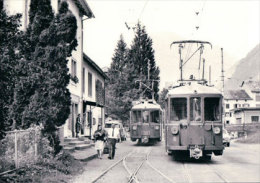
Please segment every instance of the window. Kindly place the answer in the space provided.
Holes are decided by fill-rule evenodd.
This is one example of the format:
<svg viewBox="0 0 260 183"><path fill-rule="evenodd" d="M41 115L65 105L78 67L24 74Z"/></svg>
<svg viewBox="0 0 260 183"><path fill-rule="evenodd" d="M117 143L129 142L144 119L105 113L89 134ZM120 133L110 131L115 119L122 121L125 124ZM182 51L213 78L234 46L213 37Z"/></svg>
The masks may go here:
<svg viewBox="0 0 260 183"><path fill-rule="evenodd" d="M241 118L236 118L236 122L237 124L241 124L242 120Z"/></svg>
<svg viewBox="0 0 260 183"><path fill-rule="evenodd" d="M149 112L150 111L143 111L142 115L143 117L143 122L145 123L149 123L149 117L150 119Z"/></svg>
<svg viewBox="0 0 260 183"><path fill-rule="evenodd" d="M82 88L82 92L85 93L85 68L83 68L82 75L83 75L82 82L82 86L83 84Z"/></svg>
<svg viewBox="0 0 260 183"><path fill-rule="evenodd" d="M204 103L205 121L219 121L220 119L220 98L205 98Z"/></svg>
<svg viewBox="0 0 260 183"><path fill-rule="evenodd" d="M141 119L141 111L133 111L132 114L132 122L135 123L143 121Z"/></svg>
<svg viewBox="0 0 260 183"><path fill-rule="evenodd" d="M92 75L89 71L88 74L88 96L92 97Z"/></svg>
<svg viewBox="0 0 260 183"><path fill-rule="evenodd" d="M256 93L256 101L260 101L260 93Z"/></svg>
<svg viewBox="0 0 260 183"><path fill-rule="evenodd" d="M228 104L226 104L226 109L229 109L230 105Z"/></svg>
<svg viewBox="0 0 260 183"><path fill-rule="evenodd" d="M159 110L155 110L150 112L151 119L150 123L151 122L159 123L159 115L160 117L159 113L160 115Z"/></svg>
<svg viewBox="0 0 260 183"><path fill-rule="evenodd" d="M72 59L71 62L71 73L72 77L78 76L77 75L77 62L76 61Z"/></svg>
<svg viewBox="0 0 260 183"><path fill-rule="evenodd" d="M249 107L251 106L247 103L243 104L243 107Z"/></svg>
<svg viewBox="0 0 260 183"><path fill-rule="evenodd" d="M172 98L170 102L170 119L171 121L175 121L186 120L187 118L187 99L185 98Z"/></svg>
<svg viewBox="0 0 260 183"><path fill-rule="evenodd" d="M201 98L197 97L193 97L191 98L190 99L190 120L193 121L201 121Z"/></svg>
<svg viewBox="0 0 260 183"><path fill-rule="evenodd" d="M229 124L230 123L228 119L226 122L226 124Z"/></svg>
<svg viewBox="0 0 260 183"><path fill-rule="evenodd" d="M236 104L234 104L234 108L237 108L239 106Z"/></svg>
<svg viewBox="0 0 260 183"><path fill-rule="evenodd" d="M230 113L228 112L226 112L225 115L225 117L230 117Z"/></svg>
<svg viewBox="0 0 260 183"><path fill-rule="evenodd" d="M259 122L259 116L251 116L251 122Z"/></svg>

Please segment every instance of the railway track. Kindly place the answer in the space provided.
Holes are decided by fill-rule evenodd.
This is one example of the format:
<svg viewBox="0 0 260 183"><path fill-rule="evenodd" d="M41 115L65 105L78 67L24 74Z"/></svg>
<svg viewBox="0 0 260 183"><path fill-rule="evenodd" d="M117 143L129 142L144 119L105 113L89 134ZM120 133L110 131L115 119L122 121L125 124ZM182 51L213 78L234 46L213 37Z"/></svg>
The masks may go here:
<svg viewBox="0 0 260 183"><path fill-rule="evenodd" d="M148 167L152 168L155 171L162 177L170 183L175 183L175 181L171 180L169 177L164 174L159 170L152 165L149 161L149 156L152 150L152 148L148 148L150 149L145 153L140 153L146 155L137 156L136 155L138 155L138 152L133 150L125 156L113 164L109 167L103 172L95 178L92 182L93 183L95 183L101 180L101 178L105 176L108 173L112 171L112 169L122 163L123 166L129 176L127 178L127 182L130 183L134 182L137 183L142 182L137 178L137 174L141 172L140 171L145 163ZM127 158L134 158L143 159L138 164L133 171L131 171L127 164ZM136 156L131 156L132 154L136 154L134 155Z"/></svg>
<svg viewBox="0 0 260 183"><path fill-rule="evenodd" d="M219 170L214 167L214 165L210 164L207 162L204 164L211 169L213 173L217 175L217 176L220 180L221 181L214 180L217 182L229 183L231 181L226 180L228 179L226 178L225 177ZM182 162L182 166L183 168L186 181L184 182L192 183L192 180L191 176L192 178L190 171L187 166L187 163L186 162Z"/></svg>
<svg viewBox="0 0 260 183"><path fill-rule="evenodd" d="M231 182L226 179L228 178L225 178L223 174L216 168L215 169L214 165L209 165L211 164L207 163L207 167L208 165L218 177L225 183L228 183Z"/></svg>

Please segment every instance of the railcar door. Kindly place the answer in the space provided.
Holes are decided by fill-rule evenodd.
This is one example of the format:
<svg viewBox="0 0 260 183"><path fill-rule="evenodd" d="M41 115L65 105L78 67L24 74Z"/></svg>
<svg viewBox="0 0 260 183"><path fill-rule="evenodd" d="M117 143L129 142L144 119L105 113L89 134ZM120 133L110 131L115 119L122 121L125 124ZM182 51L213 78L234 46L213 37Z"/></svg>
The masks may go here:
<svg viewBox="0 0 260 183"><path fill-rule="evenodd" d="M201 97L190 97L189 100L189 115L190 123L188 129L188 144L191 146L203 146L204 144L204 131L202 119L202 106Z"/></svg>

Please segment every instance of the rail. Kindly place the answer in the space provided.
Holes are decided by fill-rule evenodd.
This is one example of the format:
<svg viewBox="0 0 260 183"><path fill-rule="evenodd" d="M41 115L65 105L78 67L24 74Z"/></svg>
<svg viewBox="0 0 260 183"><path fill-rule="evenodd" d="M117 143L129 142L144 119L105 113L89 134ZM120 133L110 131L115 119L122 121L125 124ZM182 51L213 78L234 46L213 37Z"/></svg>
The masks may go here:
<svg viewBox="0 0 260 183"><path fill-rule="evenodd" d="M99 180L106 174L110 171L121 162L122 162L124 167L130 176L129 177L127 182L130 183L134 181L137 183L139 183L138 178L137 180L137 175L140 170L145 163L154 170L171 183L176 183L160 171L154 167L153 167L149 161L149 156L152 150L152 148L150 148L146 154L144 159L139 163L136 169L135 168L133 172L132 173L129 169L126 164L126 158L133 154L135 152L133 151L132 151L122 158L110 166L93 180L92 183L96 183Z"/></svg>

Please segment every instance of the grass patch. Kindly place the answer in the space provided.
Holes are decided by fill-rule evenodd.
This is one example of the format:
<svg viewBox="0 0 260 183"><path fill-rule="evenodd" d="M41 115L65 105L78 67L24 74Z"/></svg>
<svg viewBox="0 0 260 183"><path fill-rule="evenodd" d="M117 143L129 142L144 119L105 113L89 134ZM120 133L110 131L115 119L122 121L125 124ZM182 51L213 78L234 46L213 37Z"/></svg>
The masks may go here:
<svg viewBox="0 0 260 183"><path fill-rule="evenodd" d="M258 131L250 133L247 135L247 138L243 137L240 138L236 140L236 142L243 143L258 144L260 144L260 132L258 129Z"/></svg>
<svg viewBox="0 0 260 183"><path fill-rule="evenodd" d="M75 160L70 154L66 153L62 153L51 159L43 159L34 165L28 166L29 167L24 167L18 170L0 177L0 182L44 182L49 183L68 182L71 180L72 176L81 173L84 169L83 170L84 163L78 160Z"/></svg>

